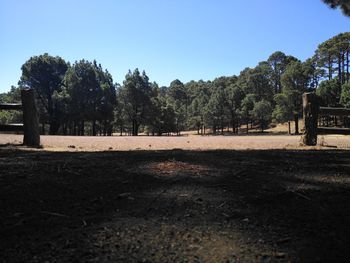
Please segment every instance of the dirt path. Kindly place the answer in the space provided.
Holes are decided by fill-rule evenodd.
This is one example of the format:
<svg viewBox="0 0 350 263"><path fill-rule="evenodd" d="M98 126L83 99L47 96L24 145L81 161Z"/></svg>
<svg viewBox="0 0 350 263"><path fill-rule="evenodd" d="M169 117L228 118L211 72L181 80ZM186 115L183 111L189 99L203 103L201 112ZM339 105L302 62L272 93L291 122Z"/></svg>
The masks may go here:
<svg viewBox="0 0 350 263"><path fill-rule="evenodd" d="M350 241L350 186L349 151L329 150L315 151L282 150L188 151L181 150L165 151L96 152L70 152L24 151L12 148L0 147L0 254L3 262L252 262L348 262L350 255L348 248Z"/></svg>
<svg viewBox="0 0 350 263"><path fill-rule="evenodd" d="M160 137L145 136L133 137L96 137L56 136L41 136L41 141L45 150L54 151L106 151L115 150L119 151L138 150L169 150L173 149L194 150L198 150L235 149L239 150L244 149L300 149L301 136L276 135L252 136L243 136L193 136L175 137L177 136L168 137L164 136ZM330 136L319 136L319 148L326 147L342 149L350 149L350 136L332 135ZM23 136L19 135L12 135L0 134L0 145L9 143L18 144L22 143Z"/></svg>

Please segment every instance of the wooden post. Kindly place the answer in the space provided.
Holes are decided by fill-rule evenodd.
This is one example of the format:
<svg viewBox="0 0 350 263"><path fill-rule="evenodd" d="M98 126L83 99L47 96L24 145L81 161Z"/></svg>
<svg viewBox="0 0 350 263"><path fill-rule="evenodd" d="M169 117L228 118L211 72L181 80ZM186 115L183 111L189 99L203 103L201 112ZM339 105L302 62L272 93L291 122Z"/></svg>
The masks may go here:
<svg viewBox="0 0 350 263"><path fill-rule="evenodd" d="M39 124L37 110L35 102L34 90L32 89L21 89L21 96L23 113L24 135L23 144L27 146L31 146L38 147L40 144L40 139Z"/></svg>
<svg viewBox="0 0 350 263"><path fill-rule="evenodd" d="M305 145L312 146L317 144L317 128L318 118L319 104L317 95L314 93L304 93L303 96L303 114L305 126L305 132L303 138L303 142Z"/></svg>

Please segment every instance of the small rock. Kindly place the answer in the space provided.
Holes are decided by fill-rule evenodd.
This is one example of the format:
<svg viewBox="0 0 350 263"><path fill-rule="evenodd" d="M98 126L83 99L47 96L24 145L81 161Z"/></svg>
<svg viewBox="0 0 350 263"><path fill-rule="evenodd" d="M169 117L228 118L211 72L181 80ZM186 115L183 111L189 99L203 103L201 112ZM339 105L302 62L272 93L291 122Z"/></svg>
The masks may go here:
<svg viewBox="0 0 350 263"><path fill-rule="evenodd" d="M123 194L119 194L118 197L122 198L126 197L124 198L130 197L131 193L121 193Z"/></svg>
<svg viewBox="0 0 350 263"><path fill-rule="evenodd" d="M281 252L277 252L273 255L277 258L284 258L286 255L286 253Z"/></svg>

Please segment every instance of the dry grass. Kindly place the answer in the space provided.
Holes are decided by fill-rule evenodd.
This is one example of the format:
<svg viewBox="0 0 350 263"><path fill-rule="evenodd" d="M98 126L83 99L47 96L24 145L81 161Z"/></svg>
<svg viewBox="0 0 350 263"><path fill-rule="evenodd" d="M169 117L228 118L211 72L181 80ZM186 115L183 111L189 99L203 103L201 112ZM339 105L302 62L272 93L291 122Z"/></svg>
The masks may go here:
<svg viewBox="0 0 350 263"><path fill-rule="evenodd" d="M181 137L172 136L168 137L164 136L160 137L146 136L131 137L127 136L122 137L118 136L108 137L98 137L54 136L41 136L41 142L44 150L51 151L112 151L147 150L171 150L175 149L190 150L213 150L224 149L228 150L263 149L310 149L310 147L305 147L301 146L301 136L279 135L253 135L247 136L242 135L238 136L179 136ZM350 149L350 136L335 135L319 136L319 145L311 148L321 149L325 148ZM13 145L20 145L24 136L18 135L0 134L0 145L12 144Z"/></svg>

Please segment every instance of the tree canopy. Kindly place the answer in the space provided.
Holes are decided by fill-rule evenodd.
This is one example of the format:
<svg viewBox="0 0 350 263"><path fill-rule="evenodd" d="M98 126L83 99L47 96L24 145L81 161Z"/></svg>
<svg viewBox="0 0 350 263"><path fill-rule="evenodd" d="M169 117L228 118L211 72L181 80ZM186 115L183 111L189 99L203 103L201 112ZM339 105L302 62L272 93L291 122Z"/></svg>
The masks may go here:
<svg viewBox="0 0 350 263"><path fill-rule="evenodd" d="M56 115L57 108L55 106L53 102L52 97L55 91L60 91L61 89L62 81L69 66L62 58L57 56L55 57L49 55L46 53L42 55L31 57L28 61L24 63L21 69L23 72L18 85L33 88L36 92L36 94L39 99L40 112L42 113L42 118L46 120L47 119L50 125L50 134L55 134L58 130L58 125Z"/></svg>
<svg viewBox="0 0 350 263"><path fill-rule="evenodd" d="M340 8L345 15L350 16L350 4L349 0L323 0L323 2L324 2L330 6L330 7L334 9L336 8Z"/></svg>
<svg viewBox="0 0 350 263"><path fill-rule="evenodd" d="M115 133L133 135L143 134L158 135L173 133L179 134L183 131L194 129L199 135L207 132L222 133L229 131L235 133L246 131L253 127L263 130L272 122L284 122L298 119L302 113L302 93L307 91L315 92L321 97L323 106L335 106L350 107L349 71L350 47L350 32L344 32L320 43L312 56L304 61L300 61L295 57L279 51L274 52L264 61L259 62L255 67L243 69L238 76L220 76L211 81L195 80L184 83L177 78L167 86L159 87L157 83L150 81L145 71L140 72L137 68L127 73L121 84L115 83L110 73L95 61L80 60L70 64L60 57L47 54L32 57L23 64L19 87L12 87L9 93L0 94L0 101L9 102L19 101L19 88L24 86L35 90L39 108L42 133L76 135L111 135ZM0 112L0 122L10 122L21 116L15 113ZM49 125L48 131L45 125Z"/></svg>

